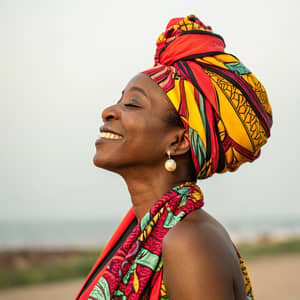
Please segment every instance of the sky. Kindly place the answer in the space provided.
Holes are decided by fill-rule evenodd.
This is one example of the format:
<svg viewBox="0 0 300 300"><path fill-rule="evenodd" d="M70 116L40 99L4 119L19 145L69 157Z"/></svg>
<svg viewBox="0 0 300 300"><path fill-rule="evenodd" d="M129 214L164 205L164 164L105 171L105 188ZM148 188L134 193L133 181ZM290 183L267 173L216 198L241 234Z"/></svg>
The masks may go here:
<svg viewBox="0 0 300 300"><path fill-rule="evenodd" d="M95 167L92 162L95 151L94 143L101 123L101 111L119 99L122 90L130 79L139 72L152 66L156 39L163 30L170 18L195 14L224 38L227 46L226 51L235 55L260 79L267 89L274 116L270 140L262 150L261 157L253 163L244 164L237 172L213 176L209 179L198 182L204 193L206 210L218 218L230 217L257 216L285 217L300 216L300 205L298 192L299 148L299 100L300 88L298 71L300 66L297 52L300 47L298 2L290 0L277 2L269 0L240 1L236 0L216 1L154 1L50 0L0 0L0 135L1 139L0 174L0 220L79 219L121 217L130 206L130 198L125 184L119 176Z"/></svg>

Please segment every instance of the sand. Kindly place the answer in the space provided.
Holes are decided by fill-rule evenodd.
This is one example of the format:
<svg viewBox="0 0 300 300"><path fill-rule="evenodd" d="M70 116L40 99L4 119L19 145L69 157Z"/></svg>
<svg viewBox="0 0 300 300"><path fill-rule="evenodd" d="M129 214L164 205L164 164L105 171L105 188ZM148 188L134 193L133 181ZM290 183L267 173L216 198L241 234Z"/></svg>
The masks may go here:
<svg viewBox="0 0 300 300"><path fill-rule="evenodd" d="M255 300L261 300L267 299L276 300L300 300L300 276L299 272L300 268L300 254L296 254L292 255L286 255L275 257L264 257L251 261L247 264L254 292Z"/></svg>
<svg viewBox="0 0 300 300"><path fill-rule="evenodd" d="M17 288L4 290L0 291L0 299L3 300L64 300L74 300L80 288L83 283L83 279L74 280L57 283L42 284L34 286L21 287Z"/></svg>
<svg viewBox="0 0 300 300"><path fill-rule="evenodd" d="M299 273L300 267L300 254L296 254L294 255L284 255L273 257L265 257L250 261L247 264L254 290L256 300L300 300L300 277ZM58 283L43 284L41 285L10 289L0 291L0 300L35 300L39 299L48 300L70 300L74 299L84 279L79 279Z"/></svg>

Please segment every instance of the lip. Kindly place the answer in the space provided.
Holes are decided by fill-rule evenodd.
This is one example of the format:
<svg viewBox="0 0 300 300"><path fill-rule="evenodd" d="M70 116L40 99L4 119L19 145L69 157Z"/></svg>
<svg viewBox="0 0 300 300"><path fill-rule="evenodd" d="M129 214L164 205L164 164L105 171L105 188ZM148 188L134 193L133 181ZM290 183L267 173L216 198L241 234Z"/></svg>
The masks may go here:
<svg viewBox="0 0 300 300"><path fill-rule="evenodd" d="M102 137L98 138L95 142L95 145L97 145L101 143L105 140L106 141L113 141L111 142L119 141L124 137L119 133L113 130L108 127L104 126L101 126L103 127L100 127L100 133L111 133L119 136L122 138L117 139Z"/></svg>
<svg viewBox="0 0 300 300"><path fill-rule="evenodd" d="M100 128L100 132L107 132L115 134L120 136L123 137L120 133L117 132L106 126L101 126Z"/></svg>

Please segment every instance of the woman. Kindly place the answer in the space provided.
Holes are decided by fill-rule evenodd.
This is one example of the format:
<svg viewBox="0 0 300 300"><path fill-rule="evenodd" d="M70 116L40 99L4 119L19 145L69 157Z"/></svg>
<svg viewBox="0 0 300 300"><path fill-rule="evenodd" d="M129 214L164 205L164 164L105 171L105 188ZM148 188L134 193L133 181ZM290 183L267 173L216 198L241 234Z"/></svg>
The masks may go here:
<svg viewBox="0 0 300 300"><path fill-rule="evenodd" d="M234 56L224 53L224 43L222 38L214 33L194 16L190 15L185 18L172 19L158 39L154 67L135 76L124 89L121 99L114 105L104 110L102 116L104 125L100 129L100 137L96 142L94 165L120 174L126 182L132 201L132 208L121 223L91 271L77 299L223 299L253 299L251 284L244 264L225 229L212 217L202 209L203 197L200 189L195 183L197 179L204 179L216 173L236 170L244 161L252 161L259 156L261 147L269 137L272 121L271 110L264 88L249 70Z"/></svg>

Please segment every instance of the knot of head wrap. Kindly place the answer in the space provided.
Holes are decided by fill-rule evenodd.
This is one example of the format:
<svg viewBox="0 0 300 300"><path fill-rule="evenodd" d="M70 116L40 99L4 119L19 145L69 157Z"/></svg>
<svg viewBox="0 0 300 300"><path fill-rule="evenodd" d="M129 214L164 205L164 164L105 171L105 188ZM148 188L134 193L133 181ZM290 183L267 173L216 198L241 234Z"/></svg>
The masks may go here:
<svg viewBox="0 0 300 300"><path fill-rule="evenodd" d="M142 71L156 82L165 92L181 118L190 140L192 158L198 178L207 178L216 172L235 171L243 162L255 160L260 154L260 149L266 142L270 134L270 128L272 124L272 111L264 87L250 71L234 56L224 52L225 44L222 37L212 32L211 28L204 25L194 14L183 18L172 19L168 24L166 30L158 37L154 68Z"/></svg>

